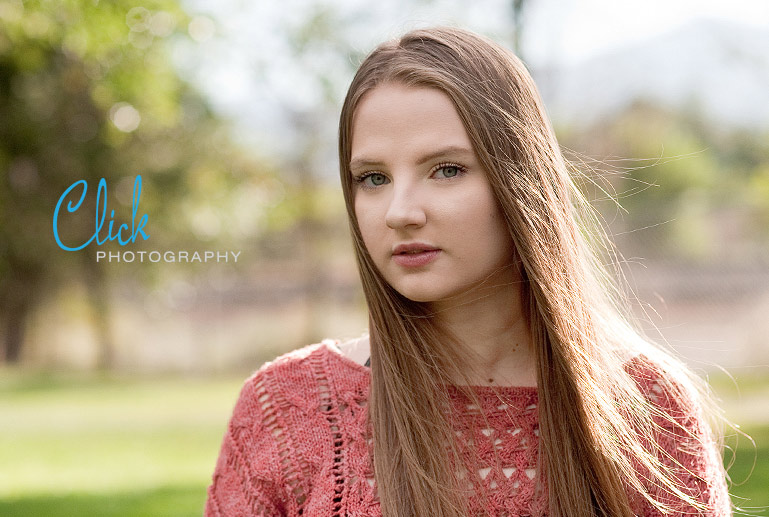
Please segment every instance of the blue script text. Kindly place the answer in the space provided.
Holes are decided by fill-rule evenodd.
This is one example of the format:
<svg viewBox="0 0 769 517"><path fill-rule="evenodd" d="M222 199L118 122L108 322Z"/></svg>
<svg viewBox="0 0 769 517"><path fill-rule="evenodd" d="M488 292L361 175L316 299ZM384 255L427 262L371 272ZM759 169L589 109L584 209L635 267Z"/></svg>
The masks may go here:
<svg viewBox="0 0 769 517"><path fill-rule="evenodd" d="M76 204L71 201L67 204L67 212L72 213L78 210L84 201L88 187L87 180L81 180L74 183L64 191L55 208L53 219L53 231L55 239L60 248L67 251L75 251L83 249L95 240L97 245L101 245L108 241L117 240L121 246L135 242L137 235L141 235L146 241L149 237L144 228L147 223L148 215L144 214L136 225L136 221L141 193L142 180L141 175L137 175L134 184L133 193L131 227L124 223L119 225L118 229L113 234L113 229L115 210L111 210L110 220L108 225L106 238L100 238L100 233L104 225L107 209L107 184L104 178L99 180L97 192L96 205L95 232L87 241L76 247L67 246L60 239L58 227L60 210L68 195L77 188L82 187L82 192ZM128 236L124 237L123 231L130 232Z"/></svg>

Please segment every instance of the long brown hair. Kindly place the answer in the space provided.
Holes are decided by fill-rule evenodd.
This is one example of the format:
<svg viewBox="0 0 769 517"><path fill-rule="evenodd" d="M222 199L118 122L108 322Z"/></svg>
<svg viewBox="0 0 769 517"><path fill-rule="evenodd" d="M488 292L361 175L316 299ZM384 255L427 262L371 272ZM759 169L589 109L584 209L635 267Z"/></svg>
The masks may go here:
<svg viewBox="0 0 769 517"><path fill-rule="evenodd" d="M609 279L591 249L581 211L582 200L573 183L533 81L522 62L508 50L480 36L453 27L411 31L398 40L381 45L362 63L349 89L341 114L339 136L340 172L360 274L370 314L371 371L369 415L373 436L373 458L379 499L385 517L467 516L465 485L457 478L458 445L445 413L449 403L444 387L457 378L469 379L461 368L463 352L451 335L437 325L424 305L407 299L392 288L379 273L365 247L356 218L350 168L353 115L364 94L386 82L438 89L451 98L490 182L514 242L526 313L536 355L540 431L538 489L547 494L547 513L552 516L633 516L626 490L630 487L664 510L665 505L649 496L649 482L657 483L695 507L702 507L683 493L644 439L653 436L652 417L660 413L642 394L623 366L642 352L678 381L667 388L690 395L699 393L686 368L644 339L627 323L627 311L619 310ZM469 386L460 386L472 400L477 400ZM643 474L633 465L644 465Z"/></svg>

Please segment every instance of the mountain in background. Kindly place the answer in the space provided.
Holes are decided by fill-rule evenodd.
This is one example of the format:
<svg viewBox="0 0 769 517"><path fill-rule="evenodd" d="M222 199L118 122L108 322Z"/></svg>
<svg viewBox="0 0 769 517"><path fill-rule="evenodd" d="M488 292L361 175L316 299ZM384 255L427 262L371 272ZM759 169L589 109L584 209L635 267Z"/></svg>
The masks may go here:
<svg viewBox="0 0 769 517"><path fill-rule="evenodd" d="M699 19L661 36L588 59L576 65L558 68L541 68L532 70L550 114L556 123L580 126L592 124L624 109L637 100L642 99L665 106L698 111L716 123L765 130L769 129L769 26L764 28L711 19Z"/></svg>

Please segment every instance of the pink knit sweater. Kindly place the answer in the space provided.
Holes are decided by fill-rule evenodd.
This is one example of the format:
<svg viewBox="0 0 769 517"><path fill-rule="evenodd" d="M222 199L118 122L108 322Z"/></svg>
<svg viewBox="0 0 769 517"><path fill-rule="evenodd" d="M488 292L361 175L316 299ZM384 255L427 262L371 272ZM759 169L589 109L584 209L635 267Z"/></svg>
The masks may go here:
<svg viewBox="0 0 769 517"><path fill-rule="evenodd" d="M369 369L342 355L330 340L286 354L265 365L246 381L236 405L222 445L205 508L205 516L237 517L242 516L381 517L369 452L370 442L367 438L366 405L370 380ZM470 425L479 412L454 389L450 391L454 405L458 434L463 433L476 444L479 462L488 466L477 471L489 494L490 514L501 516L525 516L545 513L545 502L534 495L538 445L537 389L533 387L502 387L502 400L489 387L475 387L489 419L489 428ZM680 430L667 429L660 440L661 445L681 464L680 475L690 495L712 507L711 511L701 514L689 506L677 508L675 515L703 515L718 517L731 515L729 499L718 464L721 460L715 448L691 447ZM654 381L653 369L636 369L634 374L645 395L669 411L694 434L701 435L705 428L694 409L672 404ZM635 503L637 515L650 517L663 515L642 500ZM477 503L471 502L474 516L482 513ZM495 449L500 455L501 465L495 463Z"/></svg>

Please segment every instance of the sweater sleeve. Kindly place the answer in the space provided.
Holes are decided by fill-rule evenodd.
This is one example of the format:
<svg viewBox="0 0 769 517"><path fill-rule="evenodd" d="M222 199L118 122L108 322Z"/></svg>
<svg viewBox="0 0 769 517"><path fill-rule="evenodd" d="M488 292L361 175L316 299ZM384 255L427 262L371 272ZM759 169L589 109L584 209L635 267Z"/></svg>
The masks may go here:
<svg viewBox="0 0 769 517"><path fill-rule="evenodd" d="M281 463L277 448L277 438L268 425L269 415L261 403L259 373L246 382L240 394L223 440L210 487L205 508L205 517L239 517L243 516L266 517L285 515L280 478L281 470Z"/></svg>
<svg viewBox="0 0 769 517"><path fill-rule="evenodd" d="M670 508L671 512L666 514L646 501L642 515L646 517L690 516L713 517L732 517L731 503L727 488L720 450L713 438L712 433L703 416L701 407L674 381L665 381L665 376L652 366L640 380L640 387L653 404L671 418L653 417L657 428L658 457L675 479L682 492L705 508L698 508L665 488L658 486L651 486L650 495Z"/></svg>

